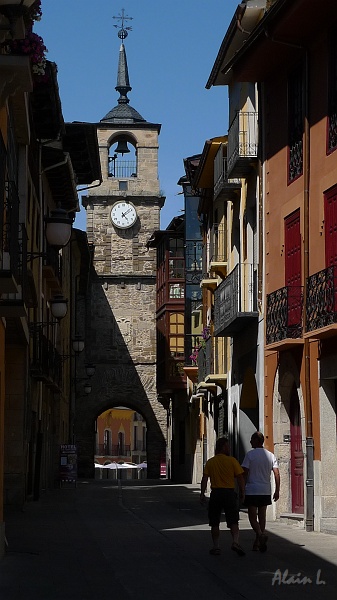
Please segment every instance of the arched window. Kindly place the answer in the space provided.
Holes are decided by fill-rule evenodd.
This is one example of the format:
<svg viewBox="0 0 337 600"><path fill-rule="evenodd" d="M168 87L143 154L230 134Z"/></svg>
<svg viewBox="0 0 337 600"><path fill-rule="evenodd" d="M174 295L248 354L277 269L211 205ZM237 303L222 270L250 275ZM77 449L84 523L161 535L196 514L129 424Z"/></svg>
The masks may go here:
<svg viewBox="0 0 337 600"><path fill-rule="evenodd" d="M111 431L107 429L105 429L104 432L104 455L111 455L112 451L112 438Z"/></svg>

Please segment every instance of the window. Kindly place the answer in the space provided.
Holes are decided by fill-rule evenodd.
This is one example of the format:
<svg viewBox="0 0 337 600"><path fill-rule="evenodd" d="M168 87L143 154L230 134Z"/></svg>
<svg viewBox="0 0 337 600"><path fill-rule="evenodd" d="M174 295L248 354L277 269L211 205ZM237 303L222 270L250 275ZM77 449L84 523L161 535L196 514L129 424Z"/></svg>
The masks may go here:
<svg viewBox="0 0 337 600"><path fill-rule="evenodd" d="M169 337L170 355L174 357L184 357L184 313L172 313L169 317Z"/></svg>
<svg viewBox="0 0 337 600"><path fill-rule="evenodd" d="M112 443L111 445L112 440L111 431L106 429L104 432L104 455L111 455L112 451Z"/></svg>
<svg viewBox="0 0 337 600"><path fill-rule="evenodd" d="M334 151L337 147L337 40L336 38L337 32L335 32L331 37L330 49L329 66L328 95L328 100L329 104L328 109L328 126L327 153Z"/></svg>
<svg viewBox="0 0 337 600"><path fill-rule="evenodd" d="M174 299L180 299L184 298L184 284L182 283L177 283L175 284L170 284L169 287L169 298Z"/></svg>
<svg viewBox="0 0 337 600"><path fill-rule="evenodd" d="M127 191L128 189L128 182L126 181L119 181L119 191Z"/></svg>
<svg viewBox="0 0 337 600"><path fill-rule="evenodd" d="M302 67L299 67L291 74L288 80L288 167L288 180L289 184L303 174L303 123L304 119L303 102L303 76Z"/></svg>

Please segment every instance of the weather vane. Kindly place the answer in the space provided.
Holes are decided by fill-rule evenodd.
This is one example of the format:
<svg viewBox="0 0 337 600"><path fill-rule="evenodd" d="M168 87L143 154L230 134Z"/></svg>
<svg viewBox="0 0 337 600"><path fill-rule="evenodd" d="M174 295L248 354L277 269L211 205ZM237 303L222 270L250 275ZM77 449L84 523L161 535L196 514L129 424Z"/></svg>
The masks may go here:
<svg viewBox="0 0 337 600"><path fill-rule="evenodd" d="M131 17L126 16L125 13L124 8L123 8L118 16L113 16L112 18L122 22L120 23L122 24L115 25L113 26L120 30L118 32L118 37L123 40L128 36L128 31L129 31L133 30L131 26L127 27L124 27L124 22L130 20L134 19Z"/></svg>

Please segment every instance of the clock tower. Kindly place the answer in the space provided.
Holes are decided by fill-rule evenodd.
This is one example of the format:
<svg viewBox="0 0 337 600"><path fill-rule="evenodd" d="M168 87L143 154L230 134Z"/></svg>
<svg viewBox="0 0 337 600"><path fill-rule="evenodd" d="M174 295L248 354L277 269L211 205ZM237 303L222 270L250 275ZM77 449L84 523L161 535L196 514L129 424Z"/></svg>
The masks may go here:
<svg viewBox="0 0 337 600"><path fill-rule="evenodd" d="M93 439L97 416L109 408L123 406L131 408L142 414L147 423L147 445L148 477L160 477L160 465L165 459L167 413L156 394L156 251L147 248L147 242L154 231L160 229L160 211L165 199L160 192L158 174L158 138L161 126L147 121L129 104L128 94L131 90L124 41L130 28L124 27L125 18L123 9L118 35L121 40L116 90L119 94L117 105L104 116L97 125L97 130L102 176L102 182L88 191L82 202L86 210L88 242L92 249L93 268L86 310L86 340L90 340L87 357L96 364L96 373L92 383L92 391L76 410L77 425L75 431L79 455L79 468L82 475L90 475L93 464Z"/></svg>

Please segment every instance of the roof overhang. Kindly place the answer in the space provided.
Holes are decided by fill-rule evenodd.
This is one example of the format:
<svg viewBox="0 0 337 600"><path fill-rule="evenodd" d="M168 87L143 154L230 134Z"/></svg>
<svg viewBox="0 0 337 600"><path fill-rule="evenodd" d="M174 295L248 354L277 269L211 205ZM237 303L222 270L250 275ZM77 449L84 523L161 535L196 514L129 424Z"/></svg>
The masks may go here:
<svg viewBox="0 0 337 600"><path fill-rule="evenodd" d="M225 65L229 62L246 42L249 38L252 32L265 13L266 7L266 0L247 0L247 2L243 2L239 4L221 45L210 75L205 87L209 90L211 86L222 85L228 85L231 80L232 74L225 69Z"/></svg>
<svg viewBox="0 0 337 600"><path fill-rule="evenodd" d="M77 212L80 210L76 185L76 180L69 154L64 152L62 148L58 148L53 146L42 146L42 164L43 172L47 178L50 190L55 203L69 212Z"/></svg>
<svg viewBox="0 0 337 600"><path fill-rule="evenodd" d="M63 138L63 147L64 151L69 153L72 161L73 168L76 174L77 183L80 185L89 184L95 181L101 181L102 177L97 135L97 129L95 124L79 122L65 124L65 134Z"/></svg>
<svg viewBox="0 0 337 600"><path fill-rule="evenodd" d="M320 0L296 0L277 0L257 24L255 28L234 55L225 55L220 68L225 81L251 81L256 82L265 80L279 69L294 61L294 53L298 52L299 56L304 52L306 47L315 39L320 28L326 28L326 21L321 24L318 19L322 9ZM337 23L336 0L326 0L324 10L329 20L329 27L333 28Z"/></svg>
<svg viewBox="0 0 337 600"><path fill-rule="evenodd" d="M199 189L214 188L214 159L221 145L227 143L227 136L219 136L206 141L204 147L198 167L196 170L193 181L193 186Z"/></svg>

